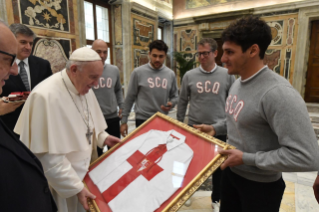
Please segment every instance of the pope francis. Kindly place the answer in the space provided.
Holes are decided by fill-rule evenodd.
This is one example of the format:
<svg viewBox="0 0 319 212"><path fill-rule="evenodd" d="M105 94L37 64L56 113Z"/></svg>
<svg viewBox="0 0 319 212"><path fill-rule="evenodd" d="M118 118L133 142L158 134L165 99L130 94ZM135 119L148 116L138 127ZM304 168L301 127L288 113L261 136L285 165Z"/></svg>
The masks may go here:
<svg viewBox="0 0 319 212"><path fill-rule="evenodd" d="M103 65L99 56L95 51L86 47L78 49L72 53L65 69L48 78L38 85L32 92L28 98L24 106L15 128L15 132L20 134L20 140L36 155L43 165L45 175L48 181L58 208L58 212L79 212L88 210L87 198L96 198L84 186L82 181L88 170L90 161L97 158L96 145L101 148L105 145L112 146L119 142L119 139L106 133L105 130L107 126L99 105L91 87L96 86L103 71Z"/></svg>

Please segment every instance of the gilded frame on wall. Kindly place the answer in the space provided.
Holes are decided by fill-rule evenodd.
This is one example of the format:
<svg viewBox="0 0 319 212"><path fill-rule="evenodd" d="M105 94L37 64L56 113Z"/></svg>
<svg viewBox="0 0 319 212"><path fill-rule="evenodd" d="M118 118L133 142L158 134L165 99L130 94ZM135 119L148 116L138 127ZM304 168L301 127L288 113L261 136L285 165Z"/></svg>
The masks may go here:
<svg viewBox="0 0 319 212"><path fill-rule="evenodd" d="M101 164L104 160L108 160L108 157L120 149L123 145L127 144L131 141L136 142L135 138L148 132L151 130L158 130L162 132L172 130L173 130L185 136L185 143L189 148L193 150L193 156L185 174L182 178L181 186L170 196L154 211L157 212L163 211L168 212L176 212L192 195L218 167L222 164L226 157L218 154L218 149L234 149L235 147L229 145L213 137L201 132L200 131L161 113L158 112L123 139L121 143L116 145L91 164L89 168L89 173ZM113 212L102 195L97 187L93 182L93 181L87 173L83 181L86 187L96 196L96 200L89 200L90 212Z"/></svg>

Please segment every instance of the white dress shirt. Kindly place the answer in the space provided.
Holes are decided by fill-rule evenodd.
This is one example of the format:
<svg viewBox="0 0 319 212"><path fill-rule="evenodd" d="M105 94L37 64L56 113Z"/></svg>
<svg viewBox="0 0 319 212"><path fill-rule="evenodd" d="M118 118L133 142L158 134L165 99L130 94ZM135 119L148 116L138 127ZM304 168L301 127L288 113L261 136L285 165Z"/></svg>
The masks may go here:
<svg viewBox="0 0 319 212"><path fill-rule="evenodd" d="M26 71L28 77L28 81L30 89L31 89L31 82L30 71L30 67L28 62L28 58L26 58L22 61L24 62L24 67ZM20 75L20 69L19 64L21 60L17 59L16 58L16 62L18 66L18 72Z"/></svg>

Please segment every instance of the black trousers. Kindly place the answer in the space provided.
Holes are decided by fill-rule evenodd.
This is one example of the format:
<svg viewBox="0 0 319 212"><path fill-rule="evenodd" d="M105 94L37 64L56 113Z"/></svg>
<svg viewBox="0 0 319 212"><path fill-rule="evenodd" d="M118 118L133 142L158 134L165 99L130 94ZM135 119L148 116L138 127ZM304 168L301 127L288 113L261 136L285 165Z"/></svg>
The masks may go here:
<svg viewBox="0 0 319 212"><path fill-rule="evenodd" d="M222 182L221 201L221 205L220 212L279 212L280 205L285 188L285 184L282 177L278 180L274 182L266 183L259 182L248 180L236 174L229 169L231 168L226 168L222 174Z"/></svg>
<svg viewBox="0 0 319 212"><path fill-rule="evenodd" d="M212 202L219 202L221 198L221 184L222 170L219 168L213 173L212 178L212 191L211 198ZM220 136L216 136L214 137L222 141L226 142L227 137L226 135L222 135Z"/></svg>
<svg viewBox="0 0 319 212"><path fill-rule="evenodd" d="M146 120L136 119L136 128L143 124Z"/></svg>
<svg viewBox="0 0 319 212"><path fill-rule="evenodd" d="M120 138L120 121L119 117L115 117L117 118L107 119L105 119L106 122L108 126L106 130L105 131L111 135L115 136L119 138ZM101 156L103 153L103 149L102 149L98 147L97 148L98 156Z"/></svg>

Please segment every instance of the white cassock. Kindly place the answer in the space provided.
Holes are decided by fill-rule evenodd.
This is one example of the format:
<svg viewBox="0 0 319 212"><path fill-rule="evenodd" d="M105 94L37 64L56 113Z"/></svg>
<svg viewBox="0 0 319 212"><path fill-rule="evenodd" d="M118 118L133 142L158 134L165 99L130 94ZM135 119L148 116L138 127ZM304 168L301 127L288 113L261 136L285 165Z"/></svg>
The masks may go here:
<svg viewBox="0 0 319 212"><path fill-rule="evenodd" d="M39 84L31 93L25 104L15 127L14 131L20 135L20 140L38 157L42 164L44 169L44 173L49 183L50 187L58 208L59 212L74 212L85 211L81 204L80 204L76 195L83 189L84 185L82 181L88 170L90 161L97 158L96 145L103 148L103 144L108 134L104 131L107 127L105 120L93 91L90 89L88 93L84 95L80 95L72 83L65 70L55 74ZM88 112L89 110L89 123L90 131L95 133L91 136L91 144L89 144L86 134L88 128L83 119L88 120ZM76 103L81 113L76 109ZM62 76L66 84L63 83ZM71 98L70 93L75 102ZM87 110L87 103L89 109Z"/></svg>
<svg viewBox="0 0 319 212"><path fill-rule="evenodd" d="M104 197L103 193L109 196L111 195L110 201L106 200L113 212L130 212L134 211L143 212L152 212L158 208L171 196L182 186L183 180L189 165L193 157L193 151L185 142L185 136L173 130L169 131L151 130L133 139L121 147L95 168L89 172L89 176L99 189ZM157 174L151 180L147 180L144 176L140 175L127 185L123 186L125 188L120 192L115 192L111 188L120 188L112 184L118 185L119 181L127 172L132 171L135 173L132 169L132 165L127 161L137 150L146 156L153 148L157 147L161 144L166 144L167 151L162 156L156 164L164 170ZM173 135L174 139L170 136Z"/></svg>

